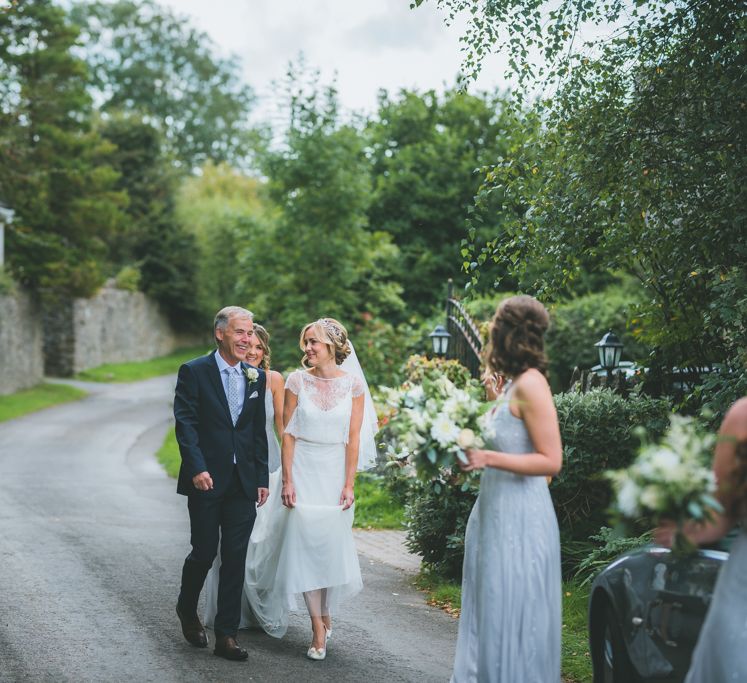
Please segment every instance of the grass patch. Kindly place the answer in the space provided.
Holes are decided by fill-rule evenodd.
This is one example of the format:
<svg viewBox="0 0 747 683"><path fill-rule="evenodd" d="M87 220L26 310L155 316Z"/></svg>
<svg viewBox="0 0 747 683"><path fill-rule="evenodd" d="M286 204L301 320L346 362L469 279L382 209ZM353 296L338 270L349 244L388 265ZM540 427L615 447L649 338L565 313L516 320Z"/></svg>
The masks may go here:
<svg viewBox="0 0 747 683"><path fill-rule="evenodd" d="M588 605L590 585L580 586L578 581L569 581L563 583L563 627L561 649L563 678L566 683L592 683L592 666L589 648L588 635Z"/></svg>
<svg viewBox="0 0 747 683"><path fill-rule="evenodd" d="M174 429L172 427L167 434L161 447L156 453L156 457L158 461L164 468L170 477L177 478L181 462L181 457L179 451Z"/></svg>
<svg viewBox="0 0 747 683"><path fill-rule="evenodd" d="M169 355L144 361L115 364L106 364L83 371L75 377L80 380L102 382L132 382L169 374L176 374L180 365L192 359L207 353L208 349L203 346L177 350Z"/></svg>
<svg viewBox="0 0 747 683"><path fill-rule="evenodd" d="M357 475L355 485L355 515L354 526L360 528L389 529L402 529L404 520L404 507L395 501L388 489L383 477L370 473L361 472Z"/></svg>
<svg viewBox="0 0 747 683"><path fill-rule="evenodd" d="M16 418L52 406L80 399L88 395L85 391L62 384L50 384L44 383L28 389L19 391L9 395L0 396L0 422Z"/></svg>
<svg viewBox="0 0 747 683"><path fill-rule="evenodd" d="M461 608L461 585L455 581L450 579L446 579L433 572L423 569L415 579L415 586L428 594L428 604L438 607L455 617L459 617Z"/></svg>
<svg viewBox="0 0 747 683"><path fill-rule="evenodd" d="M587 618L587 610L590 586L579 586L578 581L563 582L561 662L564 683L592 683L592 669L588 641ZM461 607L461 585L452 580L446 579L424 568L415 579L415 586L428 594L427 603L436 606L455 616L459 616Z"/></svg>
<svg viewBox="0 0 747 683"><path fill-rule="evenodd" d="M404 516L404 508L395 502L386 488L383 479L375 474L361 473L356 477L355 492L356 497L355 512L355 526L363 528L388 529L401 529ZM177 478L181 461L174 430L170 429L162 445L156 454L156 458L164 467L169 476Z"/></svg>

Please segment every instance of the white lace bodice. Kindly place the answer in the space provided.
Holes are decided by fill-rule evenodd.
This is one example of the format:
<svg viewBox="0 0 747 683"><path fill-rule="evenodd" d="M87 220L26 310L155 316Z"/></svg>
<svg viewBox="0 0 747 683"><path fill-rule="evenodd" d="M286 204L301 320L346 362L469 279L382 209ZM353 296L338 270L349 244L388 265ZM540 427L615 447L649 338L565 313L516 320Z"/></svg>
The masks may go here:
<svg viewBox="0 0 747 683"><path fill-rule="evenodd" d="M298 397L298 404L286 428L285 432L299 439L320 443L347 443L352 409L352 398L360 396L364 393L363 384L358 378L348 374L336 378L328 379L319 378L306 371L295 371L287 378L286 387Z"/></svg>

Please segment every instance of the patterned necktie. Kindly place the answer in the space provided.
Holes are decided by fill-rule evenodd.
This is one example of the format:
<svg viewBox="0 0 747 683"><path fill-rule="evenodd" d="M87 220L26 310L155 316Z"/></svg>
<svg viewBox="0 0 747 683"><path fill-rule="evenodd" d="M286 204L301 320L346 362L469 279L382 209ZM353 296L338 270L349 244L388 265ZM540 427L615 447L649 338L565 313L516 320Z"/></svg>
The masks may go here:
<svg viewBox="0 0 747 683"><path fill-rule="evenodd" d="M226 372L228 376L227 387L227 398L230 412L233 424L235 425L239 414L239 398L238 379L237 371L233 368L227 368Z"/></svg>

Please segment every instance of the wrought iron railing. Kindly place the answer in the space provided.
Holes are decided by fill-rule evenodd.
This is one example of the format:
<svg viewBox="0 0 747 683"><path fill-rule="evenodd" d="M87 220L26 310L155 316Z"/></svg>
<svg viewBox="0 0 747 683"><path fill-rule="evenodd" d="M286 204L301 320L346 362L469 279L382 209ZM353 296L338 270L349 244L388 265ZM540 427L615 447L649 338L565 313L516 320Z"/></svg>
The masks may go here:
<svg viewBox="0 0 747 683"><path fill-rule="evenodd" d="M446 307L447 330L451 336L447 354L448 358L457 360L463 365L468 368L473 377L479 378L481 373L481 362L482 342L478 328L466 311L460 301L453 297L453 282L449 279Z"/></svg>

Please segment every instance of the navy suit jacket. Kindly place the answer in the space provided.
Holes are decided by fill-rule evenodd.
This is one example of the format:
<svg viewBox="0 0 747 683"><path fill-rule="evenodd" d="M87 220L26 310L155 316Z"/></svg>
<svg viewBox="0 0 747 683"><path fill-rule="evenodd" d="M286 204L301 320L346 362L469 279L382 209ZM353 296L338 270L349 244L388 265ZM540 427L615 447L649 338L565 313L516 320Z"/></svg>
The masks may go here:
<svg viewBox="0 0 747 683"><path fill-rule="evenodd" d="M258 368L258 378L253 383L246 379L243 407L234 427L214 352L184 364L179 369L174 401L175 429L182 461L178 479L177 492L182 495L221 496L231 481L235 453L237 472L246 495L252 500L257 500L257 487L268 487L268 447L265 423L266 373ZM194 476L205 471L212 476L214 489L204 492L195 488L192 482ZM241 363L242 369L251 366Z"/></svg>

